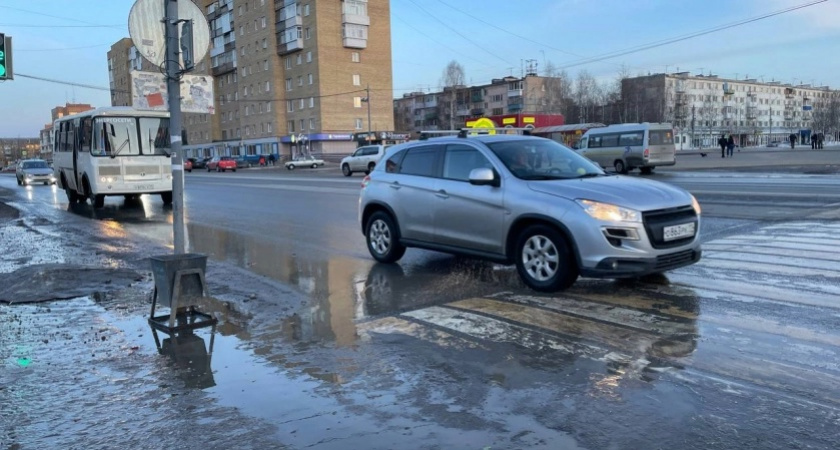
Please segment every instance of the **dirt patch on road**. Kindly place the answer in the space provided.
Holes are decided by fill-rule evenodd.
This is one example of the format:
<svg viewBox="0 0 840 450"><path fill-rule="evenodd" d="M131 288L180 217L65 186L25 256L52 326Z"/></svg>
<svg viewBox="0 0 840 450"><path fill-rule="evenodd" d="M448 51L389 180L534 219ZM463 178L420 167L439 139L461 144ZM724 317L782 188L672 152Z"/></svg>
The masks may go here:
<svg viewBox="0 0 840 450"><path fill-rule="evenodd" d="M19 218L19 211L16 209L1 202L0 203L0 222L3 222Z"/></svg>
<svg viewBox="0 0 840 450"><path fill-rule="evenodd" d="M82 266L67 264L40 264L21 268L11 273L0 274L0 302L15 304L20 303L30 303L73 298L92 295L98 292L107 292L130 287L132 283L143 281L146 277L138 272L130 269L118 269Z"/></svg>

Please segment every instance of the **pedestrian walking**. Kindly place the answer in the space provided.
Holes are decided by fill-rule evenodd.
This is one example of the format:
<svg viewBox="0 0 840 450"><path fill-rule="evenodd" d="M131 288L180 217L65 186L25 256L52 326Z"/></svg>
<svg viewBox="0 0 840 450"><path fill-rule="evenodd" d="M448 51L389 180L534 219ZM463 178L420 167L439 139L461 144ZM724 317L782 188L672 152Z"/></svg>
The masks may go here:
<svg viewBox="0 0 840 450"><path fill-rule="evenodd" d="M725 158L726 154L727 141L724 135L721 135L721 136L718 141L718 145L720 146L721 150L721 154L722 158Z"/></svg>
<svg viewBox="0 0 840 450"><path fill-rule="evenodd" d="M791 149L794 149L795 147L796 138L796 134L792 133L789 136L789 138Z"/></svg>
<svg viewBox="0 0 840 450"><path fill-rule="evenodd" d="M730 134L727 140L727 152L729 157L733 157L733 152L735 145L734 139L732 135Z"/></svg>
<svg viewBox="0 0 840 450"><path fill-rule="evenodd" d="M812 134L810 138L811 142L811 147L812 149L816 149L817 147L817 139L818 137L816 133L814 134Z"/></svg>
<svg viewBox="0 0 840 450"><path fill-rule="evenodd" d="M271 166L274 166L275 164L276 158L274 154L273 153L269 155L269 162Z"/></svg>
<svg viewBox="0 0 840 450"><path fill-rule="evenodd" d="M260 155L259 160L259 166L264 167L262 166L266 166L266 160L264 155Z"/></svg>
<svg viewBox="0 0 840 450"><path fill-rule="evenodd" d="M818 133L817 148L819 149L823 149L824 135L822 132L820 133Z"/></svg>

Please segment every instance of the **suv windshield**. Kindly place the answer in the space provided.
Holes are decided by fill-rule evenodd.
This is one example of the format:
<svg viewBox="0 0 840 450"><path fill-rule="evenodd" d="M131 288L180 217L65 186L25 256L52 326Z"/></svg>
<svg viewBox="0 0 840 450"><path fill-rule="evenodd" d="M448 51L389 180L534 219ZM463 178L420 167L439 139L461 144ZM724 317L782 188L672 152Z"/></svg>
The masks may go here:
<svg viewBox="0 0 840 450"><path fill-rule="evenodd" d="M43 161L29 161L23 163L23 169L37 169L48 168L47 162Z"/></svg>
<svg viewBox="0 0 840 450"><path fill-rule="evenodd" d="M528 180L572 179L596 176L605 174L599 167L586 158L577 154L572 150L554 141L546 139L524 139L508 141L487 143L487 145L516 177Z"/></svg>

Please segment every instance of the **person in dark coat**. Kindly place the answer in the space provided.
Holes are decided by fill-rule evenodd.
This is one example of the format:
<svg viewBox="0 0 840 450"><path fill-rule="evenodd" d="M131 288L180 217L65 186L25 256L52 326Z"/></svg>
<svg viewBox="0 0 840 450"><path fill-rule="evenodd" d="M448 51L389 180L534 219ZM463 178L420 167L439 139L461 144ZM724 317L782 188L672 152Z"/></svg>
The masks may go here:
<svg viewBox="0 0 840 450"><path fill-rule="evenodd" d="M732 157L735 145L734 139L732 135L730 134L727 140L727 152L729 157Z"/></svg>
<svg viewBox="0 0 840 450"><path fill-rule="evenodd" d="M797 140L796 134L792 133L789 136L789 138L791 149L793 149L795 148L796 138Z"/></svg>
<svg viewBox="0 0 840 450"><path fill-rule="evenodd" d="M718 143L721 149L721 155L724 159L726 155L727 141L723 134L721 136L718 141Z"/></svg>

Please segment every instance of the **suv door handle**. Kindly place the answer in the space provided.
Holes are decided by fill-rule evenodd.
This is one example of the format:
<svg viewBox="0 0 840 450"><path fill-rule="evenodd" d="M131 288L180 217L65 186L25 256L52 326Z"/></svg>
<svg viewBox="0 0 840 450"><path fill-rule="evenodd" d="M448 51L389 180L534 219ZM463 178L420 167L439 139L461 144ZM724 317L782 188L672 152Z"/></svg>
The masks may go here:
<svg viewBox="0 0 840 450"><path fill-rule="evenodd" d="M388 186L390 187L397 190L401 188L401 186L398 181L397 183L396 181L392 183Z"/></svg>
<svg viewBox="0 0 840 450"><path fill-rule="evenodd" d="M442 190L437 191L435 194L437 197L445 199L449 197L449 196L446 191L441 189Z"/></svg>

